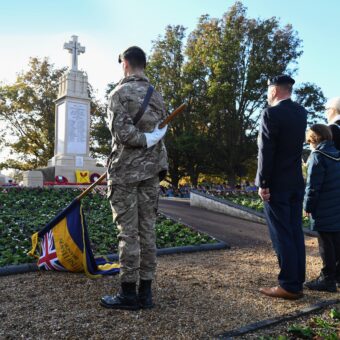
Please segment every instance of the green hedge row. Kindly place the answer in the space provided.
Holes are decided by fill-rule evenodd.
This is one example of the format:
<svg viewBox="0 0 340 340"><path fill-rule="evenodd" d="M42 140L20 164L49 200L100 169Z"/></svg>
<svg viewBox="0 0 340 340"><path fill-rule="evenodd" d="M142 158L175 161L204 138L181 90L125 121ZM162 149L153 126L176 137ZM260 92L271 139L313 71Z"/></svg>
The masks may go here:
<svg viewBox="0 0 340 340"><path fill-rule="evenodd" d="M36 261L26 255L31 247L31 235L42 228L71 202L82 191L74 188L55 189L51 188L9 188L0 190L0 266ZM110 205L103 191L94 191L82 200L83 208L86 218L93 251L95 255L117 253L117 229L113 223ZM217 242L209 236L193 231L186 227L163 217L159 216L156 223L157 243L157 248L164 248L178 246L212 243Z"/></svg>

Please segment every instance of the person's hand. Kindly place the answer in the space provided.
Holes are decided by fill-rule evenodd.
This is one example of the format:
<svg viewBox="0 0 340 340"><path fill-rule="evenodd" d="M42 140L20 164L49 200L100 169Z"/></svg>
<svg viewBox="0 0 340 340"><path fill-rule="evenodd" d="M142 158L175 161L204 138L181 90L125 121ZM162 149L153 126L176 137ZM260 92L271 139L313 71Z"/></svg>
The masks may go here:
<svg viewBox="0 0 340 340"><path fill-rule="evenodd" d="M263 201L268 202L270 199L270 193L269 188L259 188L258 193L260 197Z"/></svg>
<svg viewBox="0 0 340 340"><path fill-rule="evenodd" d="M146 138L147 146L147 148L149 148L157 144L164 136L167 130L167 125L161 129L158 128L159 124L157 124L157 125L153 132L149 133L144 133Z"/></svg>
<svg viewBox="0 0 340 340"><path fill-rule="evenodd" d="M310 218L311 214L311 213L304 211L303 215L305 216L303 217L307 217Z"/></svg>

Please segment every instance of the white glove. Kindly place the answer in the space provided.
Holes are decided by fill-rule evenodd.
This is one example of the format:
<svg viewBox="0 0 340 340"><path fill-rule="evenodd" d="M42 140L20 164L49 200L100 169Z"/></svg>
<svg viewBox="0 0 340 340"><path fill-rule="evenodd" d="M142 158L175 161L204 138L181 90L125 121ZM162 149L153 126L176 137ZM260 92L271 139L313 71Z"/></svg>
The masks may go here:
<svg viewBox="0 0 340 340"><path fill-rule="evenodd" d="M146 138L147 146L147 148L149 148L157 144L164 136L167 130L167 125L161 129L158 128L159 124L157 124L157 125L153 132L149 133L144 133Z"/></svg>

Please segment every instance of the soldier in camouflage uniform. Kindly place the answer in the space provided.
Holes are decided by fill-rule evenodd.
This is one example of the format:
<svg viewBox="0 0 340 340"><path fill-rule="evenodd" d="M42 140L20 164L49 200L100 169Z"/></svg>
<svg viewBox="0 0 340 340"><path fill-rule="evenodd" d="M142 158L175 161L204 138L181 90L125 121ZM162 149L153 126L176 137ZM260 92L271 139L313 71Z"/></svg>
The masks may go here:
<svg viewBox="0 0 340 340"><path fill-rule="evenodd" d="M162 97L157 91L153 91L149 103L142 118L134 125L133 121L143 102L150 84L144 73L146 62L145 52L136 46L127 49L118 59L123 65L124 77L109 96L108 116L110 129L112 136L112 151L109 158L108 171L108 197L112 206L113 218L119 230L119 259L121 268L120 273L121 288L119 293L113 296L105 296L100 300L103 306L109 308L134 310L140 308L149 308L153 306L151 290L151 284L155 274L156 262L155 225L159 188L159 174L166 172L168 167L166 150L162 139L166 132L166 127L162 129L158 128L159 123L163 121L167 115ZM135 289L139 278L139 284L138 297Z"/></svg>

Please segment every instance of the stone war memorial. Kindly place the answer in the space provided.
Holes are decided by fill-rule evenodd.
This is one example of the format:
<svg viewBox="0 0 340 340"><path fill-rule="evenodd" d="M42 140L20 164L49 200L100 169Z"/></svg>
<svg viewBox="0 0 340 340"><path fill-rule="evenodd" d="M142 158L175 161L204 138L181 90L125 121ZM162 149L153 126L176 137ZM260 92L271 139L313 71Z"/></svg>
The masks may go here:
<svg viewBox="0 0 340 340"><path fill-rule="evenodd" d="M0 339L90 339L111 340L142 339L161 340L232 339L239 340L340 339L340 182L340 146L336 152L332 138L340 133L339 44L335 44L340 27L340 1L309 2L288 0L284 5L274 1L123 1L71 1L45 2L12 0L0 9L1 42L0 85ZM112 166L105 167L105 160L111 153ZM95 187L103 179L105 184Z"/></svg>
<svg viewBox="0 0 340 340"><path fill-rule="evenodd" d="M23 186L43 186L44 182L52 182L56 180L61 183L65 184L70 183L83 183L90 182L90 177L99 177L107 168L96 166L96 160L89 156L90 111L90 106L91 100L88 94L88 78L86 72L78 69L78 57L81 53L85 53L85 47L78 42L78 37L73 35L72 40L64 44L64 49L69 51L71 58L70 68L61 77L59 81L58 97L55 103L55 134L54 155L48 162L47 167L24 172Z"/></svg>

